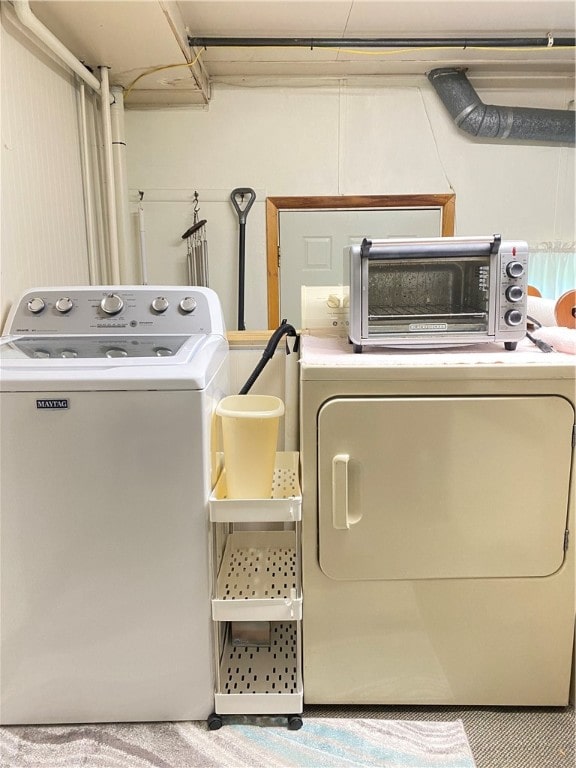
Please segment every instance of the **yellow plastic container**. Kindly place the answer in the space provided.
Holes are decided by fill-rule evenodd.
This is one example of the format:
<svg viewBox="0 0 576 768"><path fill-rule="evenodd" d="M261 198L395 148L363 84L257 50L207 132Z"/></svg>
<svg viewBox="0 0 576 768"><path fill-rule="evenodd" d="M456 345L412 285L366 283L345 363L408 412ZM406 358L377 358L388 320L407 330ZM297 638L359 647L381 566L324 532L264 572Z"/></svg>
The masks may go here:
<svg viewBox="0 0 576 768"><path fill-rule="evenodd" d="M224 462L228 498L245 499L270 498L271 494L277 446L279 419L284 413L284 403L277 397L265 395L234 395L222 398L215 412L221 417L222 423Z"/></svg>

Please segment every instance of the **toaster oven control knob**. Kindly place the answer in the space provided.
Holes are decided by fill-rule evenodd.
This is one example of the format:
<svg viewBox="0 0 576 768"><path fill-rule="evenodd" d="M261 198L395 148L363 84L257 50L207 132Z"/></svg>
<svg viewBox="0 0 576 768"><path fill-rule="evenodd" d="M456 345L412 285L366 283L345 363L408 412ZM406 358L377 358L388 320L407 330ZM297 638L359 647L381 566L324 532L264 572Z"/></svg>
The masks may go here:
<svg viewBox="0 0 576 768"><path fill-rule="evenodd" d="M115 315L119 313L124 308L124 303L121 297L116 294L109 294L103 298L100 304L102 310L107 314L111 315Z"/></svg>
<svg viewBox="0 0 576 768"><path fill-rule="evenodd" d="M68 297L60 297L56 302L55 306L58 311L63 314L68 313L72 309L73 305L73 301Z"/></svg>
<svg viewBox="0 0 576 768"><path fill-rule="evenodd" d="M163 313L168 309L169 305L168 300L164 297L159 296L155 298L152 302L152 307L155 312L159 313Z"/></svg>
<svg viewBox="0 0 576 768"><path fill-rule="evenodd" d="M179 305L182 312L188 314L192 312L196 309L197 305L196 300L192 297L186 297L181 300Z"/></svg>
<svg viewBox="0 0 576 768"><path fill-rule="evenodd" d="M27 307L30 312L34 314L38 314L42 312L45 307L45 303L43 299L39 297L34 297L27 302Z"/></svg>
<svg viewBox="0 0 576 768"><path fill-rule="evenodd" d="M517 278L521 277L524 273L524 266L521 262L515 261L511 261L506 266L506 272L508 276L513 278Z"/></svg>
<svg viewBox="0 0 576 768"><path fill-rule="evenodd" d="M521 286L517 285L512 285L507 288L505 293L506 299L510 302L516 302L521 301L524 295L524 292Z"/></svg>
<svg viewBox="0 0 576 768"><path fill-rule="evenodd" d="M523 317L522 313L518 310L514 309L510 309L505 314L505 321L508 325L512 326L516 326L522 323Z"/></svg>

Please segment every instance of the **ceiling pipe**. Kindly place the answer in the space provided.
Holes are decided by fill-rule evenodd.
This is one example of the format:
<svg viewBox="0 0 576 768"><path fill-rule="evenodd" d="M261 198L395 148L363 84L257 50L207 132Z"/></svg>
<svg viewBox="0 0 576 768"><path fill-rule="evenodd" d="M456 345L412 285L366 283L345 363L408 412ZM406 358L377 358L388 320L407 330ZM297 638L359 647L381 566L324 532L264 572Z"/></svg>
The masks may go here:
<svg viewBox="0 0 576 768"><path fill-rule="evenodd" d="M575 144L576 114L573 110L559 110L488 105L484 104L470 83L463 68L438 68L427 73L429 79L458 128L474 136L505 140L538 141L550 144Z"/></svg>
<svg viewBox="0 0 576 768"><path fill-rule="evenodd" d="M481 47L486 48L520 47L540 47L549 48L576 46L576 38L572 37L555 38L550 33L543 37L523 38L468 38L306 38L252 37L210 37L188 36L189 46L204 47L290 47L321 48L395 48L399 47L456 48Z"/></svg>
<svg viewBox="0 0 576 768"><path fill-rule="evenodd" d="M127 156L124 99L124 89L120 86L111 86L112 102L110 106L110 112L112 137L112 154L114 170L115 188L115 205L117 214L118 258L121 284L135 285L138 281L136 264L132 256L131 229L127 169Z"/></svg>
<svg viewBox="0 0 576 768"><path fill-rule="evenodd" d="M97 78L93 76L83 63L76 58L60 41L52 32L45 27L33 13L30 7L28 0L13 0L13 4L17 17L22 24L32 32L54 53L89 86L95 91L100 91L100 83Z"/></svg>
<svg viewBox="0 0 576 768"><path fill-rule="evenodd" d="M97 285L102 284L100 277L100 265L98 259L98 251L96 237L97 227L95 213L93 171L90 159L90 144L88 126L88 114L86 94L86 85L83 81L79 86L80 107L79 111L80 133L80 150L83 178L84 200L89 277L90 285Z"/></svg>

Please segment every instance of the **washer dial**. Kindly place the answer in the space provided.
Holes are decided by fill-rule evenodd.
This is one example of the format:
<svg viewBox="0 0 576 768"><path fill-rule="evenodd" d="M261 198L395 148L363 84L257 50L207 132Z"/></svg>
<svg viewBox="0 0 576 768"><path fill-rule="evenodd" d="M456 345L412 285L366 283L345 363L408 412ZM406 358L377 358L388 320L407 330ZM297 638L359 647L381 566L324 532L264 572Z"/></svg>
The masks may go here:
<svg viewBox="0 0 576 768"><path fill-rule="evenodd" d="M169 301L164 297L160 296L153 299L152 304L152 308L155 312L159 313L163 313L167 310L169 306Z"/></svg>
<svg viewBox="0 0 576 768"><path fill-rule="evenodd" d="M34 314L38 314L42 312L45 307L45 303L43 299L39 297L33 297L27 302L27 307L30 312Z"/></svg>
<svg viewBox="0 0 576 768"><path fill-rule="evenodd" d="M68 313L72 309L73 305L73 301L68 297L61 297L56 301L55 306L58 311L63 314Z"/></svg>
<svg viewBox="0 0 576 768"><path fill-rule="evenodd" d="M104 297L100 303L101 309L107 314L111 315L115 315L119 313L124 308L124 303L122 299L119 295L115 294L109 294Z"/></svg>
<svg viewBox="0 0 576 768"><path fill-rule="evenodd" d="M182 312L188 314L192 312L196 309L197 305L196 300L192 297L186 297L181 300L179 305Z"/></svg>

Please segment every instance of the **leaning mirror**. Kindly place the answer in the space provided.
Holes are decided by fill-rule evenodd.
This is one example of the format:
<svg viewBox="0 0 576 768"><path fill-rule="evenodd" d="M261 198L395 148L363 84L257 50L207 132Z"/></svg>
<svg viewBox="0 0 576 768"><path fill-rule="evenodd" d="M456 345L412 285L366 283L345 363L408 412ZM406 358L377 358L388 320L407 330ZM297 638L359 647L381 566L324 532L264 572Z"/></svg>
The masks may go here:
<svg viewBox="0 0 576 768"><path fill-rule="evenodd" d="M268 197L266 203L268 328L277 328L282 317L298 328L301 323L300 295L302 286L339 285L347 281L343 260L343 251L346 246L360 242L365 237L373 238L419 236L452 236L454 232L455 194L432 194L426 195L307 197Z"/></svg>

